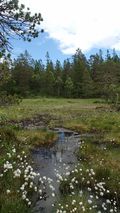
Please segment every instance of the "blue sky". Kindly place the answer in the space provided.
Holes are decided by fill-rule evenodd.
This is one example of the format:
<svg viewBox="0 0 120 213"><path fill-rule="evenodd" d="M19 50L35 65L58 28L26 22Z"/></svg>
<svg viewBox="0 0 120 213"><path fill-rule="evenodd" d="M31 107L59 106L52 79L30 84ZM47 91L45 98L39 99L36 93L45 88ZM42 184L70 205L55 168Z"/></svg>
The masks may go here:
<svg viewBox="0 0 120 213"><path fill-rule="evenodd" d="M21 53L23 53L26 49L34 59L42 59L44 63L46 61L46 57L45 57L48 50L51 59L52 59L54 63L58 58L62 63L64 59L72 57L71 56L71 54L63 54L59 47L58 41L57 41L53 39L48 37L48 34L44 32L45 33L40 34L38 38L34 39L30 42L25 42L21 40L12 40L12 44L13 48L12 53L12 57L15 58Z"/></svg>
<svg viewBox="0 0 120 213"><path fill-rule="evenodd" d="M14 49L13 53L13 57L15 57L20 53L27 49L33 58L45 60L45 55L47 51L48 51L52 60L54 61L58 59L62 62L64 59L69 58L75 53L76 49L80 48L85 55L88 56L93 53L100 49L111 49L115 48L119 53L120 49L120 14L119 10L120 6L120 0L18 0L28 6L29 6L32 13L39 12L41 13L44 21L41 26L46 32L42 34L38 37L40 38L35 39L30 43L19 41L12 41Z"/></svg>

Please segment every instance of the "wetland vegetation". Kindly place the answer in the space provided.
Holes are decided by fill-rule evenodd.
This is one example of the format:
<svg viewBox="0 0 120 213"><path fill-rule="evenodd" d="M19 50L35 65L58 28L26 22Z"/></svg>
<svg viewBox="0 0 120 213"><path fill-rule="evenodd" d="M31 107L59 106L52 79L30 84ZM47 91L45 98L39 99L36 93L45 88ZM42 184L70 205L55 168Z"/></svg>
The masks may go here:
<svg viewBox="0 0 120 213"><path fill-rule="evenodd" d="M1 193L0 204L1 212L28 212L32 211L34 202L33 201L34 193L39 194L40 200L45 199L45 189L42 185L44 181L49 183L52 189L51 194L53 198L56 194L54 184L50 178L46 176L41 177L41 182L38 188L36 181L32 180L37 176L39 172L35 169L34 164L31 160L31 150L38 149L44 146L49 150L58 139L58 133L53 129L62 127L79 133L79 139L81 143L80 147L76 149L74 155L76 156L77 160L71 170L67 171L64 175L57 171L57 175L60 193L52 204L52 212L119 212L120 190L120 155L120 136L119 132L120 128L120 117L119 113L101 100L93 99L65 99L43 98L33 98L31 99L24 99L20 104L15 106L1 107L0 112L1 126L0 130L1 140L1 148L0 146L1 155L0 159L1 171L0 183ZM42 189L44 193L40 193Z"/></svg>

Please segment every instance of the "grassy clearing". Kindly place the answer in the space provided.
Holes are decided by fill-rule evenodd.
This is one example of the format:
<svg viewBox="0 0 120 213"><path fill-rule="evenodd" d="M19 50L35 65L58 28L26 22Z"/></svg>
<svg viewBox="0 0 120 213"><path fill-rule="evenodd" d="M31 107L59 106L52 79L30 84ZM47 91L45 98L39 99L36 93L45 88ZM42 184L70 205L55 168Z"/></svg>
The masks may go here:
<svg viewBox="0 0 120 213"><path fill-rule="evenodd" d="M37 114L42 113L48 113L58 115L64 114L65 115L70 115L68 111L69 109L71 112L73 111L72 115L73 114L81 109L92 109L96 107L98 105L95 103L95 99L86 99L88 100L82 99L59 99L41 98L37 98L33 99L24 99L18 106L2 107L0 109L0 115L4 117L6 117L6 119L19 120L32 117ZM102 103L101 105L103 105Z"/></svg>
<svg viewBox="0 0 120 213"><path fill-rule="evenodd" d="M114 199L116 199L118 205L120 197L120 158L119 154L120 150L120 116L119 112L114 111L107 105L92 99L87 100L71 99L57 99L37 98L35 99L25 99L20 105L3 108L0 108L0 122L2 126L0 133L1 135L1 142L0 149L1 155L0 160L1 170L3 174L3 168L2 166L8 158L15 146L17 154L25 150L29 155L29 151L33 146L50 145L56 140L56 135L47 130L31 129L23 129L11 122L31 119L37 115L41 121L45 121L42 124L46 123L46 128L60 127L61 126L72 129L81 133L88 133L92 134L92 137L88 139L84 138L85 143L83 143L81 149L77 151L77 156L81 164L76 166L77 172L72 173L61 184L60 188L62 196L57 205L59 211L63 209L67 212L78 212L82 211L87 213L92 212L99 212L92 206L95 206L96 200L98 195L107 200L111 199L113 200L108 208L108 212L118 212L120 211L115 209L112 211L114 204ZM22 182L16 182L11 179L10 183L6 178L0 183L2 195L0 201L0 208L2 209L2 213L12 212L16 208L16 213L23 212L30 210L20 195L15 193L14 189L10 196L6 192L8 189L7 181L15 190ZM95 196L91 203L87 200L91 200L89 196L89 192L81 197L79 195L82 189L90 188L93 197L95 193ZM105 182L104 197L101 191L96 192L95 186L101 182ZM76 184L73 191L71 191L70 184L71 180L75 177L76 179ZM14 157L11 158L12 162L18 162ZM89 175L90 172L85 171L94 171L94 175ZM72 200L76 200L74 204L72 206ZM5 130L4 126L10 126ZM19 205L16 203L20 200ZM104 207L101 212L105 211ZM16 199L14 203L11 201ZM13 183L17 184L15 187ZM71 192L74 193L69 196ZM12 210L9 211L10 207Z"/></svg>

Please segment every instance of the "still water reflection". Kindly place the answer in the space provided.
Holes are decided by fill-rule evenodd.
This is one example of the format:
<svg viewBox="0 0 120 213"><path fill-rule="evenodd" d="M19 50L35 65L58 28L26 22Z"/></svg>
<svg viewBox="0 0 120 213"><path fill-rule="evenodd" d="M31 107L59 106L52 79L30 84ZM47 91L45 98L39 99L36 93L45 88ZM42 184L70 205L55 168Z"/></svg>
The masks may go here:
<svg viewBox="0 0 120 213"><path fill-rule="evenodd" d="M49 177L53 180L53 184L55 188L55 197L52 197L51 194L49 187L47 187L47 199L42 201L38 201L35 206L33 210L34 213L41 212L47 213L51 213L53 208L52 205L59 196L59 184L57 181L56 173L60 173L58 174L63 175L72 169L77 161L77 157L73 154L80 145L80 137L77 133L64 129L55 129L55 130L58 134L58 140L53 147L47 148L40 148L33 150L32 155L35 167L35 171L40 172L41 176L45 176Z"/></svg>

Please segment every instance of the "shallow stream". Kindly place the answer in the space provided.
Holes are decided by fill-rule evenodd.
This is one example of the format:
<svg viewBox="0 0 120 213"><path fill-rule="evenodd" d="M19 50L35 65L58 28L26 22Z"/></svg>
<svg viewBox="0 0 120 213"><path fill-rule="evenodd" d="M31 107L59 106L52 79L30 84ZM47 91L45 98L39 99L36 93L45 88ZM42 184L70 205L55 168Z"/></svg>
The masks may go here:
<svg viewBox="0 0 120 213"><path fill-rule="evenodd" d="M76 148L77 150L81 143L80 140L80 136L78 133L65 129L61 128L57 128L53 130L58 134L58 139L54 146L49 148L38 148L33 150L32 155L35 167L35 171L40 173L41 177L42 176L48 177L52 179L52 185L53 185L55 189L54 194L55 192L55 197L53 196L49 187L49 185L46 189L46 193L47 195L45 200L41 200L37 201L33 210L34 213L42 212L45 213L51 213L52 211L54 202L56 201L59 196L59 183L56 174L62 175L63 176L67 172L71 171L77 161L75 154Z"/></svg>

